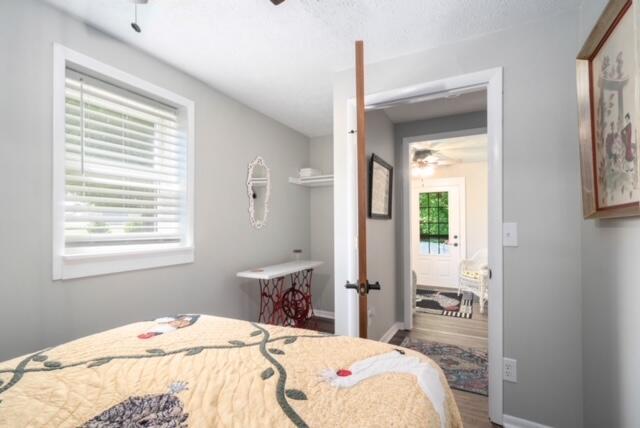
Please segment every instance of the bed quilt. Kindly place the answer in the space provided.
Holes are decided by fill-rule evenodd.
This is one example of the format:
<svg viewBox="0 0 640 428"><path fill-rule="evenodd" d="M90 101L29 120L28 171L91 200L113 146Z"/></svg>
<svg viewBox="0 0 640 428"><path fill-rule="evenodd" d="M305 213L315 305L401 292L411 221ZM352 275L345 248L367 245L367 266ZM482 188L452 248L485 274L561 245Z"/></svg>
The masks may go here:
<svg viewBox="0 0 640 428"><path fill-rule="evenodd" d="M267 325L204 315L184 314L128 325L0 363L0 426L19 427L292 427L462 427L460 415L443 373L434 362L417 352L380 342L325 334L307 330Z"/></svg>

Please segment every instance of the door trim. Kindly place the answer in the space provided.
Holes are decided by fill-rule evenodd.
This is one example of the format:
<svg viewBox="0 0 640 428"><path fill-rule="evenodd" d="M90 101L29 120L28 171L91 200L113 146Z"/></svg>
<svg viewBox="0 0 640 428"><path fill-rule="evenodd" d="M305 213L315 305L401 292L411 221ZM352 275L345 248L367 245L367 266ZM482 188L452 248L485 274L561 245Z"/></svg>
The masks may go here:
<svg viewBox="0 0 640 428"><path fill-rule="evenodd" d="M447 177L445 178L427 178L423 179L426 188L435 188L451 186L458 188L458 197L459 235L458 242L460 255L459 260L465 259L467 255L466 246L466 182L465 177ZM421 193L420 188L411 186L412 179L407 180L410 190L409 198L410 204L408 213L403 209L402 211L404 223L409 222L409 241L410 249L409 253L410 257L410 268L409 273L411 276L411 266L414 265L414 247L415 243L412 237L411 228L414 227L412 212L415 207L412 205L418 202L413 199L416 193ZM403 289L403 299L406 299L406 289ZM406 324L407 317L405 315L404 324ZM413 317L409 317L411 322ZM447 288L455 288L447 286Z"/></svg>
<svg viewBox="0 0 640 428"><path fill-rule="evenodd" d="M491 421L502 425L503 413L503 379L502 372L503 350L503 258L502 235L503 211L503 67L491 69L371 94L364 98L367 109L414 98L440 98L451 92L476 88L487 88L487 121L489 184L489 236L489 260L493 273L489 288L490 303L489 308L489 413ZM355 224L357 217L355 147L350 142L343 148L334 147L334 174L342 179L343 188L334 188L334 198L344 197L347 211L337 212L344 204L335 204L334 218L339 220L343 228L336 227L334 239L336 319L336 334L357 335L358 316L356 296L350 298L344 289L344 276L353 281L357 259L357 240ZM356 128L355 99L347 100L346 116L343 129L337 123L334 131L347 133ZM406 237L408 224L403 229L402 256L403 260L402 281L405 286L411 279L406 273L410 269ZM404 175L409 160L402 156L402 171L398 176L405 187L407 181ZM339 306L345 309L347 320L341 320L343 312L338 308L338 301L343 300ZM409 204L406 190L403 194L403 209ZM405 297L404 312L410 303ZM348 234L338 233L345 228Z"/></svg>

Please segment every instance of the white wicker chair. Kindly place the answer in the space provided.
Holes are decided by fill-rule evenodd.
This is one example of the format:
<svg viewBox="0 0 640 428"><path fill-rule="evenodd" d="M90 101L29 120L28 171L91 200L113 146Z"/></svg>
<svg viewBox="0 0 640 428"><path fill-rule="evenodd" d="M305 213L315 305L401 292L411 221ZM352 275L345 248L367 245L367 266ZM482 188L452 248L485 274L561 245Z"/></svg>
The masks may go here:
<svg viewBox="0 0 640 428"><path fill-rule="evenodd" d="M480 249L473 255L471 259L466 259L461 261L459 267L459 279L458 296L464 291L469 291L479 297L480 303L480 312L484 314L484 304L488 299L488 281L489 277L488 258L488 253L487 249Z"/></svg>

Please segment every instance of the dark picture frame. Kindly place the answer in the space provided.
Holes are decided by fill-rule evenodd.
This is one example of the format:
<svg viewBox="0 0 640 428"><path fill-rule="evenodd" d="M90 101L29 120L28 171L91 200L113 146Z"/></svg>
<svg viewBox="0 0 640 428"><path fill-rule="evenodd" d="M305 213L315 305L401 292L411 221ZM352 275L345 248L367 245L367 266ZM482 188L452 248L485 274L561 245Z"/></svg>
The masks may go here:
<svg viewBox="0 0 640 428"><path fill-rule="evenodd" d="M640 103L636 90L638 70L636 64L638 54L636 46L629 42L629 47L607 50L609 42L625 29L633 32L633 37L623 38L633 40L637 37L637 32L632 29L638 7L633 0L610 0L576 58L576 69L579 119L579 138L581 169L583 215L584 219L640 216L640 190L637 158L638 150L635 138L631 138L640 123L639 111ZM628 92L623 98L621 90L612 86L625 84ZM611 196L629 194L628 200L617 201ZM624 183L619 189L610 190L610 183ZM609 178L615 173L617 177L615 181ZM634 166L632 170L624 162Z"/></svg>
<svg viewBox="0 0 640 428"><path fill-rule="evenodd" d="M368 217L372 219L392 219L393 183L393 167L377 155L372 154L369 162L368 181Z"/></svg>

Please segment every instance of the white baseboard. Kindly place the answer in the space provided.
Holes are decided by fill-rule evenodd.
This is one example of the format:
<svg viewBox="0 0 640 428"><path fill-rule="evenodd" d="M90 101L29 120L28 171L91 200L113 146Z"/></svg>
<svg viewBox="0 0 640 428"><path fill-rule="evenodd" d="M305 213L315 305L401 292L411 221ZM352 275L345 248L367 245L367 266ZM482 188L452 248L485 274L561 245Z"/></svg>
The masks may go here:
<svg viewBox="0 0 640 428"><path fill-rule="evenodd" d="M388 343L398 331L399 330L403 327L403 323L401 322L396 322L387 330L380 339L381 343L382 342Z"/></svg>
<svg viewBox="0 0 640 428"><path fill-rule="evenodd" d="M535 422L505 414L503 417L503 427L506 428L551 428L549 426Z"/></svg>
<svg viewBox="0 0 640 428"><path fill-rule="evenodd" d="M329 311L321 310L314 309L314 312L315 316L322 318L329 319L335 319L335 315L334 312Z"/></svg>

